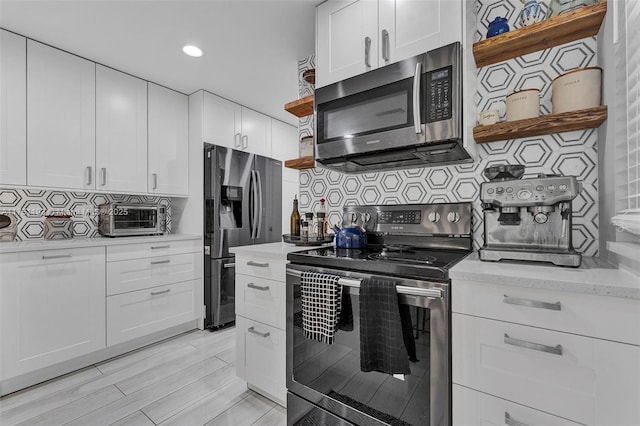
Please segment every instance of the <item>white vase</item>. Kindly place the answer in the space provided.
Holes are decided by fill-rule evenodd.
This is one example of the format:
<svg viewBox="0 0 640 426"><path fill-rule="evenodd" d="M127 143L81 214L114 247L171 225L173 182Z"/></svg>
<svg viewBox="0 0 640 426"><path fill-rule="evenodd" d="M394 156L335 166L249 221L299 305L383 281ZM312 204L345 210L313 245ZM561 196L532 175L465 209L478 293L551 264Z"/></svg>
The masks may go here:
<svg viewBox="0 0 640 426"><path fill-rule="evenodd" d="M528 26L540 21L545 17L541 12L541 7L537 0L522 0L524 4L523 8L520 14L520 21L523 26Z"/></svg>

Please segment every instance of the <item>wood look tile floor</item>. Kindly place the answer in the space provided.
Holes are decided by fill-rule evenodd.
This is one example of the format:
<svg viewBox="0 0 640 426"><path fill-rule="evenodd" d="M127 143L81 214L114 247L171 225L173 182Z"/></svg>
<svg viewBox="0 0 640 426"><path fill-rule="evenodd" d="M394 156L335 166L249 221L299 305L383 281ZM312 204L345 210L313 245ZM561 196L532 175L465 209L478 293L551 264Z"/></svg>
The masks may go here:
<svg viewBox="0 0 640 426"><path fill-rule="evenodd" d="M235 328L220 331L196 331L184 334L0 398L0 425L75 425L90 426L109 425L128 426L159 425L278 426L286 424L286 409L248 389L246 382L236 377L235 364Z"/></svg>

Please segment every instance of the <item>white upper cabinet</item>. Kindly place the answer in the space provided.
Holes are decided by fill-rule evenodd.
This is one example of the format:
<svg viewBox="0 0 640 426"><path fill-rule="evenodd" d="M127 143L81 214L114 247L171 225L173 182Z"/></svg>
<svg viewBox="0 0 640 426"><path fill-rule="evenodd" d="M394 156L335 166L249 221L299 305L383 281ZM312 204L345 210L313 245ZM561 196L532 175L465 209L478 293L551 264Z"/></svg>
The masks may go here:
<svg viewBox="0 0 640 426"><path fill-rule="evenodd" d="M299 149L297 141L298 141L298 129L295 127L277 120L272 120L272 140L270 157L279 160L284 161L290 159L297 158Z"/></svg>
<svg viewBox="0 0 640 426"><path fill-rule="evenodd" d="M96 188L102 190L143 193L147 191L147 82L115 70L96 64L96 169L97 177Z"/></svg>
<svg viewBox="0 0 640 426"><path fill-rule="evenodd" d="M378 67L378 2L370 0L330 0L318 6L317 10L316 41L316 87L324 86L370 70Z"/></svg>
<svg viewBox="0 0 640 426"><path fill-rule="evenodd" d="M203 128L204 142L216 145L249 152L268 157L271 153L271 118L267 116L210 93L204 91L204 107Z"/></svg>
<svg viewBox="0 0 640 426"><path fill-rule="evenodd" d="M203 124L204 142L220 146L231 148L239 148L241 144L241 122L242 106L207 92L204 92L204 117Z"/></svg>
<svg viewBox="0 0 640 426"><path fill-rule="evenodd" d="M4 30L0 30L0 184L26 185L26 39Z"/></svg>
<svg viewBox="0 0 640 426"><path fill-rule="evenodd" d="M173 195L184 196L188 195L188 97L180 93L148 82L148 192L155 194Z"/></svg>
<svg viewBox="0 0 640 426"><path fill-rule="evenodd" d="M462 40L462 0L379 0L379 34L380 40L379 44L380 66L399 61L425 52L432 49Z"/></svg>
<svg viewBox="0 0 640 426"><path fill-rule="evenodd" d="M330 0L317 7L316 60L317 64L316 87L324 86L394 62L402 60L453 42L462 40L462 0Z"/></svg>
<svg viewBox="0 0 640 426"><path fill-rule="evenodd" d="M265 115L244 107L242 107L242 132L241 145L239 149L259 155L267 157L271 155L271 125L272 119Z"/></svg>
<svg viewBox="0 0 640 426"><path fill-rule="evenodd" d="M27 157L28 165L27 184L32 186L65 188L70 189L95 189L95 63L33 41L27 40Z"/></svg>

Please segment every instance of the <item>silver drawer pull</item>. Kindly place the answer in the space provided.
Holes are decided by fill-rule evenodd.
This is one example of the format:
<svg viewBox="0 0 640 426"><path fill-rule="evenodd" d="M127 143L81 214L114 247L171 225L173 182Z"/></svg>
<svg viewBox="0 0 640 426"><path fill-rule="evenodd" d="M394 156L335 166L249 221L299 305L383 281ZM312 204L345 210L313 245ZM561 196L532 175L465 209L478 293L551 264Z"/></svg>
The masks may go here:
<svg viewBox="0 0 640 426"><path fill-rule="evenodd" d="M58 255L46 256L42 256L42 259L45 260L57 259L64 258L69 258L73 256L70 254L66 254L64 255Z"/></svg>
<svg viewBox="0 0 640 426"><path fill-rule="evenodd" d="M269 263L267 262L259 262L249 261L248 260L247 265L251 266L262 267L269 267Z"/></svg>
<svg viewBox="0 0 640 426"><path fill-rule="evenodd" d="M536 343L518 339L509 337L505 332L504 337L504 343L507 344L533 350L545 352L561 356L563 351L561 345L551 346Z"/></svg>
<svg viewBox="0 0 640 426"><path fill-rule="evenodd" d="M170 289L166 289L164 290L152 292L150 294L153 296L162 294L171 292L170 291Z"/></svg>
<svg viewBox="0 0 640 426"><path fill-rule="evenodd" d="M149 262L153 265L158 264L163 264L170 263L170 260L168 259L166 260L157 261L153 261Z"/></svg>
<svg viewBox="0 0 640 426"><path fill-rule="evenodd" d="M518 421L514 419L510 416L508 412L505 411L505 414L504 423L509 426L529 426L528 424Z"/></svg>
<svg viewBox="0 0 640 426"><path fill-rule="evenodd" d="M559 311L561 310L561 304L559 301L554 303L523 299L511 297L504 295L503 302L508 304L517 305L534 308L538 308Z"/></svg>
<svg viewBox="0 0 640 426"><path fill-rule="evenodd" d="M252 326L253 327L248 328L248 332L259 336L265 338L266 338L270 336L270 332L263 333L255 330L256 329Z"/></svg>
<svg viewBox="0 0 640 426"><path fill-rule="evenodd" d="M236 265L235 262L229 262L231 263L227 263L223 265L223 268L235 268Z"/></svg>
<svg viewBox="0 0 640 426"><path fill-rule="evenodd" d="M161 249L170 248L170 245L164 245L160 246L151 246L151 249Z"/></svg>
<svg viewBox="0 0 640 426"><path fill-rule="evenodd" d="M260 286L256 285L253 283L249 283L248 282L247 287L250 288L263 291L268 291L270 287L268 286Z"/></svg>

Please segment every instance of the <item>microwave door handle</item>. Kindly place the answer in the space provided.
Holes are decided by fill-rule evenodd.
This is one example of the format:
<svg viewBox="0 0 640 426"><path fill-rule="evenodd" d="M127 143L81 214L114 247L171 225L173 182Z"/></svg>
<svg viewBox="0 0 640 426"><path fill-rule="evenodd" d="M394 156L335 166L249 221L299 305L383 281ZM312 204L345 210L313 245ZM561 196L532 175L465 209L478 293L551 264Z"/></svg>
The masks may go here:
<svg viewBox="0 0 640 426"><path fill-rule="evenodd" d="M416 134L422 133L421 123L420 116L420 87L421 67L421 63L417 62L413 82L413 111L414 127Z"/></svg>
<svg viewBox="0 0 640 426"><path fill-rule="evenodd" d="M257 223L256 238L260 238L260 236L262 225L262 212L263 204L262 206L263 197L262 186L260 173L261 172L257 171L255 172L257 181L258 200Z"/></svg>

